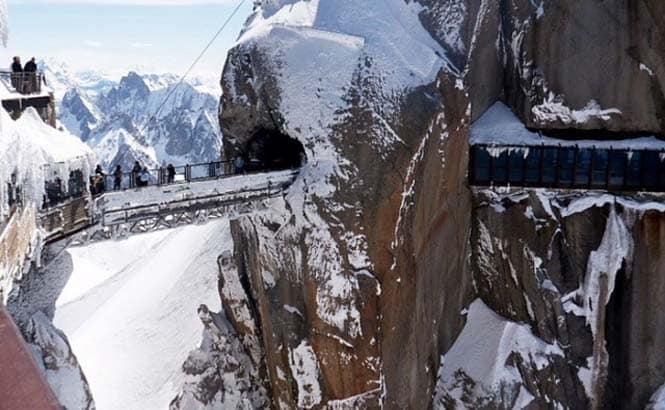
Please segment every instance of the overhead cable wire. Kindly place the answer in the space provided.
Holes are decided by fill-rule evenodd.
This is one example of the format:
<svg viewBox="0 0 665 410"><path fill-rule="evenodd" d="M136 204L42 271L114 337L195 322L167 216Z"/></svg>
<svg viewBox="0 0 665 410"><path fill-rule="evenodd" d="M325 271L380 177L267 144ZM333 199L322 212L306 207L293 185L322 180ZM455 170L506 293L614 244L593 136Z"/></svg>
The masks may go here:
<svg viewBox="0 0 665 410"><path fill-rule="evenodd" d="M177 84L173 86L155 112L139 130L139 135L143 134L152 121L156 119L159 114L170 98L184 82L187 77L209 49L214 43L237 13L246 0L241 0L233 11L212 38L203 49L187 70L181 77Z"/></svg>

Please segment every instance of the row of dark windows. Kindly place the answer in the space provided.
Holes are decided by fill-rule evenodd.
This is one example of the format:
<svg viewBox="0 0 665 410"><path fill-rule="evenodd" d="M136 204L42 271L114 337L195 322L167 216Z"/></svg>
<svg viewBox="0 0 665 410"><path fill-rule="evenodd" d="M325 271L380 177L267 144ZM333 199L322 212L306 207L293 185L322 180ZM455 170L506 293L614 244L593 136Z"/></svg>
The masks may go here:
<svg viewBox="0 0 665 410"><path fill-rule="evenodd" d="M472 185L503 185L535 187L568 188L665 192L665 152L645 150L641 151L569 147L495 147L476 145L471 147L470 158L470 181Z"/></svg>

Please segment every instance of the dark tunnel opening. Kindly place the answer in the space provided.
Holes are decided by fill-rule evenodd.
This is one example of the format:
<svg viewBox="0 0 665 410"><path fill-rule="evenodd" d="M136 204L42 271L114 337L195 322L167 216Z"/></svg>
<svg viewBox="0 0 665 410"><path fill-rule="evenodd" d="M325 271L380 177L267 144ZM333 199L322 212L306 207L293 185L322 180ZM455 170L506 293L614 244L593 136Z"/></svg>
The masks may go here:
<svg viewBox="0 0 665 410"><path fill-rule="evenodd" d="M236 156L236 170L239 164L242 165L243 171L253 172L258 171L273 171L300 168L306 161L306 156L304 148L300 141L280 132L276 130L259 129L246 144L243 151L240 156L242 158L241 162Z"/></svg>

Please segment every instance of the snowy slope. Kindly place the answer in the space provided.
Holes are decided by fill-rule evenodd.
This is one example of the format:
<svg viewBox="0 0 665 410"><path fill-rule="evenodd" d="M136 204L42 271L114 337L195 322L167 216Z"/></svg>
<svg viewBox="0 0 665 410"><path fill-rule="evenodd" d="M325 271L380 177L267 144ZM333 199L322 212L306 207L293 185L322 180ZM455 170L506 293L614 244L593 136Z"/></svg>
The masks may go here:
<svg viewBox="0 0 665 410"><path fill-rule="evenodd" d="M89 381L98 408L102 410L113 409L164 409L175 396L184 378L179 369L191 350L197 347L203 328L197 312L198 305L205 304L217 311L221 310L217 287L217 256L233 247L227 221L215 221L203 226L192 226L180 229L138 236L119 242L107 242L70 250L74 265L74 271L69 282L58 299L54 323L66 333Z"/></svg>

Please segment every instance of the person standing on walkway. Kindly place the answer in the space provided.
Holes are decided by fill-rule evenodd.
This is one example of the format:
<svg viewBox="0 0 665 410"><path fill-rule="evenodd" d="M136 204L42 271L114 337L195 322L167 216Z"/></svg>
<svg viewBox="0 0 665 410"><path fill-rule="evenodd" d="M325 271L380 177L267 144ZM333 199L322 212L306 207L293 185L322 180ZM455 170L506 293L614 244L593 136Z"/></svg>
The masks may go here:
<svg viewBox="0 0 665 410"><path fill-rule="evenodd" d="M167 183L171 184L174 183L175 179L176 171L174 166L172 165L174 164L169 163L167 167Z"/></svg>
<svg viewBox="0 0 665 410"><path fill-rule="evenodd" d="M24 68L23 71L32 73L37 72L37 66L35 57L32 57L31 60L26 63Z"/></svg>
<svg viewBox="0 0 665 410"><path fill-rule="evenodd" d="M143 187L147 187L149 184L150 178L150 174L147 168L148 167L143 167L143 168L140 173L139 178L140 185L139 186Z"/></svg>
<svg viewBox="0 0 665 410"><path fill-rule="evenodd" d="M244 173L245 169L245 161L242 155L239 155L235 158L234 163L234 173L236 174L240 174Z"/></svg>
<svg viewBox="0 0 665 410"><path fill-rule="evenodd" d="M121 165L118 165L113 173L114 179L114 190L121 190L122 179L123 177L123 173Z"/></svg>
<svg viewBox="0 0 665 410"><path fill-rule="evenodd" d="M11 71L14 73L22 73L23 71L23 67L21 63L20 57L16 56L13 58L13 62L11 65Z"/></svg>
<svg viewBox="0 0 665 410"><path fill-rule="evenodd" d="M132 169L132 173L131 178L133 187L139 186L140 181L139 180L139 175L142 169L142 167L139 161L135 161L134 165Z"/></svg>
<svg viewBox="0 0 665 410"><path fill-rule="evenodd" d="M23 86L23 67L21 63L20 57L15 56L11 65L11 82L14 89L20 93L22 92Z"/></svg>

